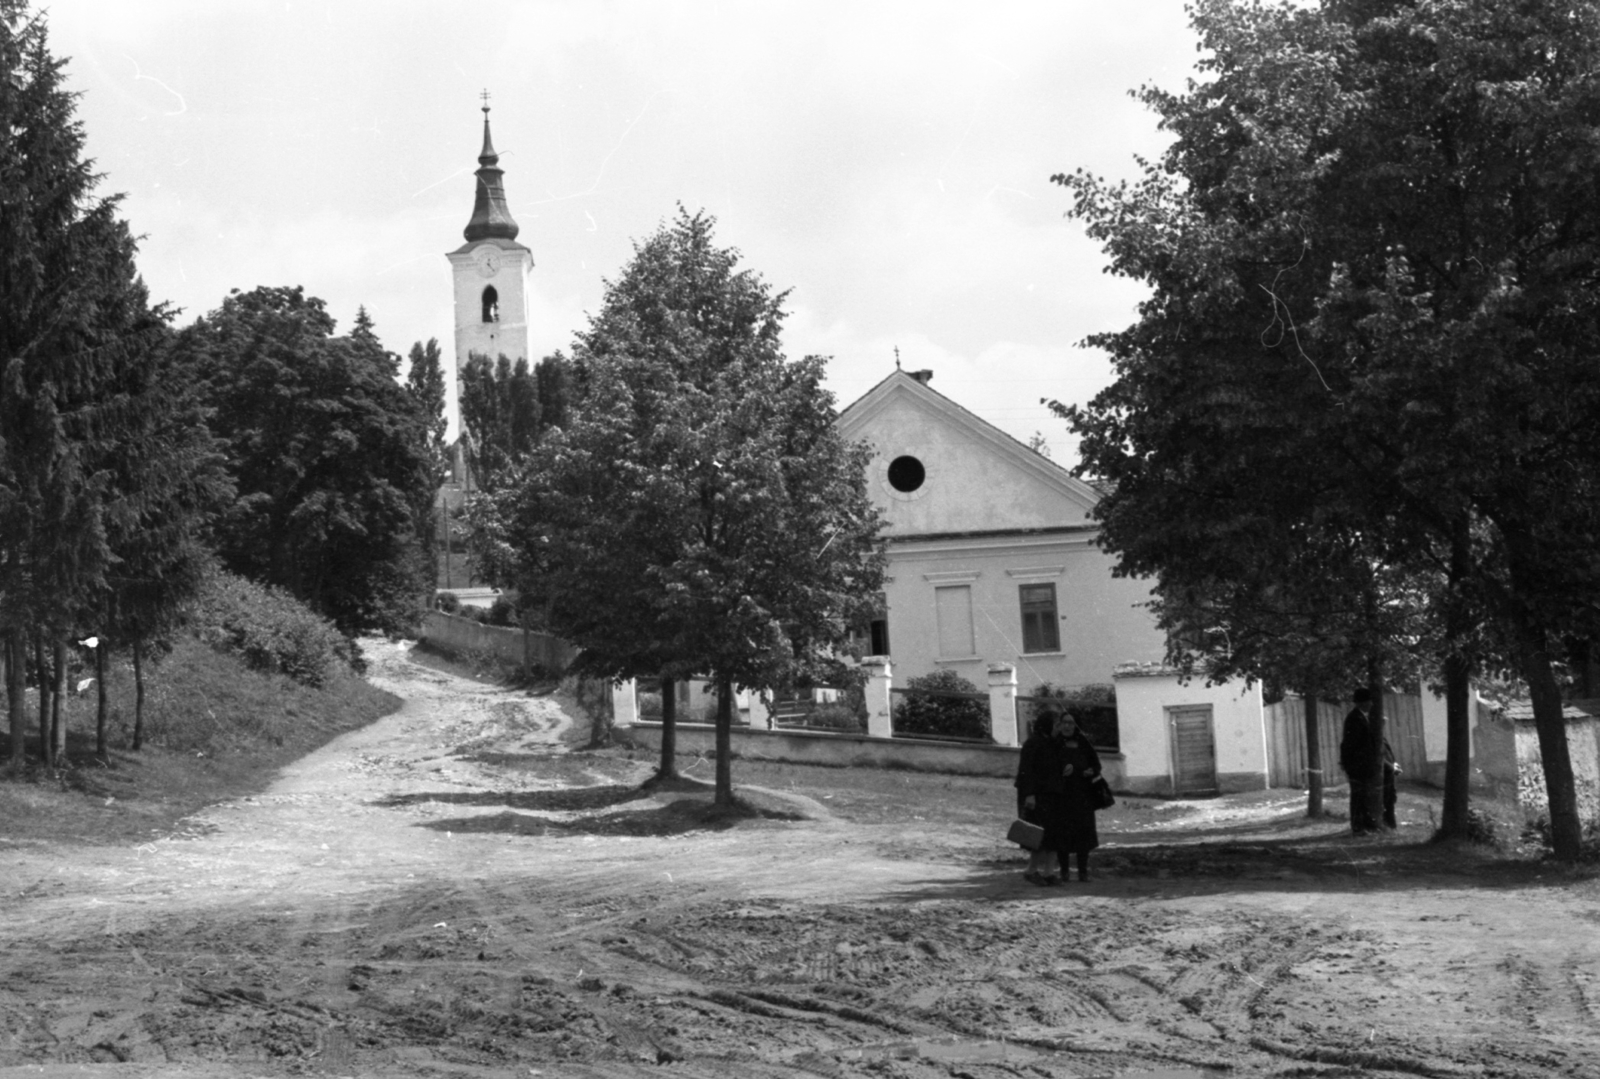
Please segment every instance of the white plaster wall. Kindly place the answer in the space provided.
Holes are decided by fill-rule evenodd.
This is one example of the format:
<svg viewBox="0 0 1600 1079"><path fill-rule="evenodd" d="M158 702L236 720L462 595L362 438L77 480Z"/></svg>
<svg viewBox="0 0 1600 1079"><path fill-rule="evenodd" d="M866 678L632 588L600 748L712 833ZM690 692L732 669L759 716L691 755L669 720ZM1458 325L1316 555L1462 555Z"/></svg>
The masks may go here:
<svg viewBox="0 0 1600 1079"><path fill-rule="evenodd" d="M520 245L484 240L465 251L452 252L447 256L452 266L455 319L456 368L460 370L471 352L481 353L493 360L503 353L514 362L520 358L528 359L527 301L527 277L533 265L532 252ZM479 272L471 253L486 245L501 248L501 266L494 276L485 278ZM483 288L493 285L498 295L499 322L487 323L482 322L481 300Z"/></svg>
<svg viewBox="0 0 1600 1079"><path fill-rule="evenodd" d="M1089 523L1090 500L1076 498L1062 489L1066 476L1056 479L1040 474L1058 468L1047 461L1007 460L1016 451L1028 455L1026 447L1004 447L951 420L939 407L911 396L915 391L899 392L865 418L848 417L840 429L847 439L868 441L875 453L868 467L868 489L875 504L888 516L887 535L1080 525ZM904 454L921 460L928 475L921 489L907 494L893 490L886 475L889 462Z"/></svg>
<svg viewBox="0 0 1600 1079"><path fill-rule="evenodd" d="M1118 678L1115 683L1119 734L1119 747L1123 755L1126 776L1143 778L1165 776L1170 779L1172 772L1169 737L1163 710L1163 698L1166 691L1176 685L1176 679L1156 677Z"/></svg>
<svg viewBox="0 0 1600 1079"><path fill-rule="evenodd" d="M1026 542L960 549L891 544L886 592L891 653L897 684L941 668L953 668L982 689L990 664L1008 663L1017 669L1018 692L1025 695L1043 681L1066 687L1111 682L1114 668L1121 663L1158 661L1164 653L1165 641L1150 612L1142 606L1150 597L1144 582L1111 576L1111 558L1082 537L1054 540L1033 537ZM947 583L967 584L972 597L975 656L961 660L939 658L935 589ZM1023 653L1019 586L1037 583L1055 583L1061 650L1053 654Z"/></svg>
<svg viewBox="0 0 1600 1079"><path fill-rule="evenodd" d="M1600 823L1600 721L1590 718L1567 720L1566 734L1580 820L1588 824ZM1542 755L1537 729L1532 722L1514 724L1519 801L1524 807L1538 813L1548 813L1548 790L1542 766Z"/></svg>
<svg viewBox="0 0 1600 1079"><path fill-rule="evenodd" d="M1211 687L1198 678L1182 684L1176 675L1119 676L1116 685L1119 733L1128 779L1172 775L1167 708L1211 705L1218 779L1259 775L1264 787L1268 770L1266 726L1260 684L1247 685L1238 680Z"/></svg>
<svg viewBox="0 0 1600 1079"><path fill-rule="evenodd" d="M1430 764L1437 763L1441 765L1447 760L1448 731L1445 699L1443 695L1434 693L1424 684L1420 695L1423 727L1425 758ZM1474 692L1469 695L1469 722L1475 721L1480 709L1492 707ZM1469 739L1469 760L1473 757L1471 743Z"/></svg>

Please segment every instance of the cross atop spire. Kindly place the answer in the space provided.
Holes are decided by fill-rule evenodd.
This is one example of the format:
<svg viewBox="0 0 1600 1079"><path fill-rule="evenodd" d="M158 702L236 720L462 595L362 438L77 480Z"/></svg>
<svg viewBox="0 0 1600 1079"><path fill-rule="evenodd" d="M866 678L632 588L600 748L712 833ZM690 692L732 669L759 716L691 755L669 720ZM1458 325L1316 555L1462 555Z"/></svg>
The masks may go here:
<svg viewBox="0 0 1600 1079"><path fill-rule="evenodd" d="M479 95L483 102L482 110L486 115L490 111L490 107L488 103L490 98L490 92L485 88Z"/></svg>

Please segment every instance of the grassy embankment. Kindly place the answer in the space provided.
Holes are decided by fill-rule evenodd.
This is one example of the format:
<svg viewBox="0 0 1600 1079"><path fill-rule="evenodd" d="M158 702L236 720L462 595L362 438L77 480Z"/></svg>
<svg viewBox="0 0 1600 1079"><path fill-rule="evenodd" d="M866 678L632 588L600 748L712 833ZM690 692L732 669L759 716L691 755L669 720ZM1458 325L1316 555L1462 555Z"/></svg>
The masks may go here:
<svg viewBox="0 0 1600 1079"><path fill-rule="evenodd" d="M28 765L20 773L0 763L0 847L22 843L119 844L144 841L206 805L264 789L282 766L340 735L368 724L398 707L398 698L369 684L327 649L331 628L283 598L227 578L203 605L198 620L161 662L147 663L144 748L133 752L134 680L128 655L114 653L108 666L109 756L104 762L94 756L96 696L92 688L63 702L68 713L67 766L48 773L37 764L37 693L29 688L26 727ZM300 680L280 672L296 670Z"/></svg>

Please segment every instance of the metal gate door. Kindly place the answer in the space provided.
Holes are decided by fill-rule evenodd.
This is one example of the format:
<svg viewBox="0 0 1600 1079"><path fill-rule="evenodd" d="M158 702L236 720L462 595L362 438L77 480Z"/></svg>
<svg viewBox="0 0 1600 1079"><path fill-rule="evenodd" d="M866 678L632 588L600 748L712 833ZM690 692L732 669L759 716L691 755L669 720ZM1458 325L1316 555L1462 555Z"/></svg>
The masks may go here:
<svg viewBox="0 0 1600 1079"><path fill-rule="evenodd" d="M1171 740L1174 792L1180 794L1213 792L1217 790L1212 709L1208 705L1168 708L1168 714Z"/></svg>

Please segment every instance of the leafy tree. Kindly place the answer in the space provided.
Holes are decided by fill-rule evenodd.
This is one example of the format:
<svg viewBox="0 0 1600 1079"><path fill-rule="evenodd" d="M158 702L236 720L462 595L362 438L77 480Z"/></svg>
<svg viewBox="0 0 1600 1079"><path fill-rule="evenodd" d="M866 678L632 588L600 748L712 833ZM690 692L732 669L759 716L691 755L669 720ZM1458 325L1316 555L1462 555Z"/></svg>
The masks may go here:
<svg viewBox="0 0 1600 1079"><path fill-rule="evenodd" d="M843 444L833 425L832 396L822 389L823 360L787 361L779 348L783 298L713 241L713 218L682 212L636 248L634 258L606 289L605 301L575 349L577 394L567 426L549 430L503 489L476 510L498 556L485 561L518 578L542 580L550 600L551 627L584 650L579 662L592 674L615 679L655 674L669 681L708 673L718 686L717 801L732 802L730 751L733 688L778 688L809 672L823 682L842 673L835 658L857 613L873 603L884 571L876 515L865 492L865 449ZM672 774L670 731L663 744L662 776Z"/></svg>
<svg viewBox="0 0 1600 1079"><path fill-rule="evenodd" d="M321 300L305 296L301 288L263 288L230 294L218 308L181 332L178 344L212 414L211 429L224 442L238 497L216 527L219 554L229 570L284 589L351 634L372 630L403 634L414 626L421 593L432 588L417 529L419 508L430 505L436 481L427 452L426 417L398 380L398 357L384 351L364 316L349 337L339 338Z"/></svg>
<svg viewBox="0 0 1600 1079"><path fill-rule="evenodd" d="M1541 0L1509 5L1489 0L1328 0L1317 6L1202 0L1192 10L1203 49L1202 78L1181 94L1141 91L1175 141L1135 185L1111 185L1082 173L1059 177L1116 271L1152 287L1135 326L1091 339L1112 352L1119 380L1086 408L1064 410L1083 439L1086 467L1118 485L1100 509L1123 570L1154 569L1165 601L1186 587L1210 591L1243 560L1243 589L1313 618L1317 571L1343 582L1364 573L1397 586L1370 590L1360 604L1380 617L1388 601L1415 603L1427 621L1414 638L1445 671L1450 718L1444 831L1466 833L1467 676L1478 665L1514 667L1532 691L1558 857L1576 857L1580 835L1553 657L1565 635L1594 636L1600 568L1591 554L1600 519L1600 366L1594 363L1600 211L1592 149L1600 132L1600 9ZM1381 664L1391 635L1371 623L1351 643Z"/></svg>

